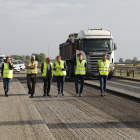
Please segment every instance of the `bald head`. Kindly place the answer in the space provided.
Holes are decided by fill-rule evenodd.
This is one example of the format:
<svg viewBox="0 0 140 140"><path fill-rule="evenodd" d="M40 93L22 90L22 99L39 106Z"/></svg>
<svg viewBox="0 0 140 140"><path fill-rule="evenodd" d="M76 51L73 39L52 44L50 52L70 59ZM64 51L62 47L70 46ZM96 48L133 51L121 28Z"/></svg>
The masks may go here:
<svg viewBox="0 0 140 140"><path fill-rule="evenodd" d="M51 57L47 57L46 62L47 60L47 62L49 65L51 61Z"/></svg>

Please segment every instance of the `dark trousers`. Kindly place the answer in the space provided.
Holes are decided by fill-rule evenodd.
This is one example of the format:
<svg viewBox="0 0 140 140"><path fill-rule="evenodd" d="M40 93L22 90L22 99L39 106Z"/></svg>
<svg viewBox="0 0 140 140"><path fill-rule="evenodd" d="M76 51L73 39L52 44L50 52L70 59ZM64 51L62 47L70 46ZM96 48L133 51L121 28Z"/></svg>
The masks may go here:
<svg viewBox="0 0 140 140"><path fill-rule="evenodd" d="M43 79L44 83L44 94L47 94L45 93L49 94L50 93L50 89L52 80L52 78L48 77L45 79Z"/></svg>
<svg viewBox="0 0 140 140"><path fill-rule="evenodd" d="M105 93L106 89L107 82L108 74L107 76L105 75L99 75L100 83L101 93Z"/></svg>
<svg viewBox="0 0 140 140"><path fill-rule="evenodd" d="M10 88L10 84L12 80L11 78L3 78L3 84L5 93L8 93Z"/></svg>
<svg viewBox="0 0 140 140"><path fill-rule="evenodd" d="M75 85L77 95L78 93L78 85L80 79L81 81L80 94L82 94L84 83L84 81L85 75L75 75Z"/></svg>
<svg viewBox="0 0 140 140"><path fill-rule="evenodd" d="M58 90L58 94L64 93L63 92L65 79L65 76L56 76L57 84ZM60 82L61 84L61 89L60 86Z"/></svg>
<svg viewBox="0 0 140 140"><path fill-rule="evenodd" d="M28 74L27 77L27 83L28 89L32 96L34 95L35 90L36 78L36 74ZM32 82L32 86L31 88L31 84Z"/></svg>

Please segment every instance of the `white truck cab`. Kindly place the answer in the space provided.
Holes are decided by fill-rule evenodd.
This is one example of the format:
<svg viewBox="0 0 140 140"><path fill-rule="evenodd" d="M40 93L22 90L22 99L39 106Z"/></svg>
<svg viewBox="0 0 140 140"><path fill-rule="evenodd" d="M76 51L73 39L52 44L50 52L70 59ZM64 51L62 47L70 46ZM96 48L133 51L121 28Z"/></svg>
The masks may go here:
<svg viewBox="0 0 140 140"><path fill-rule="evenodd" d="M114 69L113 65L112 65L115 61L114 52L117 48L116 44L113 44L113 37L110 31L106 30L98 29L93 29L89 30L82 30L78 33L77 42L78 47L76 51L76 54L82 53L83 54L83 58L86 60L87 64L87 73L91 73L95 76L98 75L97 70L97 64L99 59L102 59L102 56L105 52L107 55L107 59L110 60L111 68L111 72L110 70L109 76L113 75ZM76 56L77 61L79 59L77 55Z"/></svg>

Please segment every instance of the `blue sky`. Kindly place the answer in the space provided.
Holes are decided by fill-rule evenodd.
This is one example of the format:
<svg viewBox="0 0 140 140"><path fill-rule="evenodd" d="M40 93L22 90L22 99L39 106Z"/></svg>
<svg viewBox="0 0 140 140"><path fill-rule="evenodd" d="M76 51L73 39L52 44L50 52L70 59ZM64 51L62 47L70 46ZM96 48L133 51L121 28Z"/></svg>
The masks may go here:
<svg viewBox="0 0 140 140"><path fill-rule="evenodd" d="M50 45L50 56L53 58L59 54L59 44L66 41L67 38L70 33L78 33L82 29L87 29L87 26L92 29L101 28L108 30L112 32L114 38L114 42L117 43L118 49L115 53L116 61L121 57L125 59L129 58L133 59L136 55L140 60L139 52L140 28L140 8L139 10L140 0L77 0L39 0L26 0L22 1L18 0L0 0L0 54L11 55L9 54L29 55L33 53L45 53L47 57L48 51L47 46Z"/></svg>

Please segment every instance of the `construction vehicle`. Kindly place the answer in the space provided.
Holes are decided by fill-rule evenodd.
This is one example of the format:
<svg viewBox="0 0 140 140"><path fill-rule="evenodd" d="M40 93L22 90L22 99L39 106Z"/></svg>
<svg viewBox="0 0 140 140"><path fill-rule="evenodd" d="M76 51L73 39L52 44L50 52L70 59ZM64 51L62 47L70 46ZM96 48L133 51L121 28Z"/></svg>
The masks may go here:
<svg viewBox="0 0 140 140"><path fill-rule="evenodd" d="M74 33L69 35L67 41L59 45L59 52L61 56L62 60L66 61L67 67L67 75L72 78L75 74L75 70L74 65L76 61L77 60L79 59L78 56L79 53L82 53L84 61L85 59L87 63L87 65L86 76L93 77L93 76L97 76L99 75L97 71L97 64L99 59L102 59L103 54L106 53L107 55L107 59L110 60L111 67L110 72L108 77L109 77L110 80L114 72L114 68L113 64L115 61L114 54L114 50L118 49L117 48L117 46L114 42L113 44L113 37L110 31L106 30L102 30L102 28L100 29L94 29L86 30L82 30L78 33Z"/></svg>

